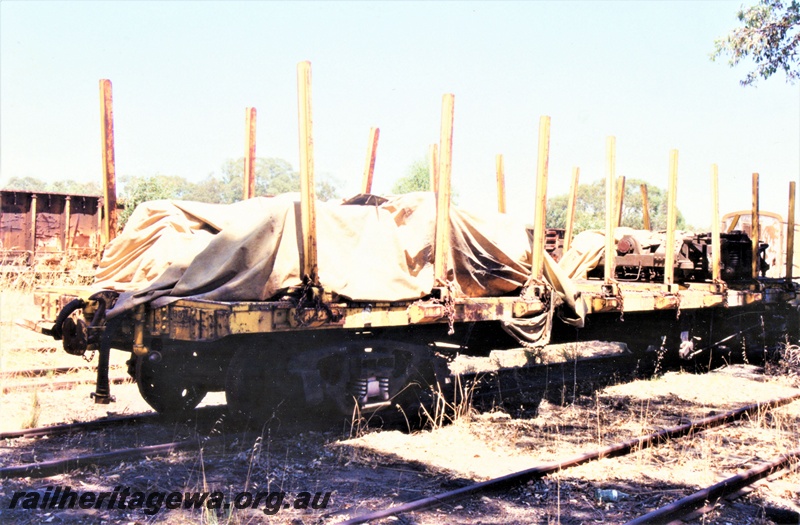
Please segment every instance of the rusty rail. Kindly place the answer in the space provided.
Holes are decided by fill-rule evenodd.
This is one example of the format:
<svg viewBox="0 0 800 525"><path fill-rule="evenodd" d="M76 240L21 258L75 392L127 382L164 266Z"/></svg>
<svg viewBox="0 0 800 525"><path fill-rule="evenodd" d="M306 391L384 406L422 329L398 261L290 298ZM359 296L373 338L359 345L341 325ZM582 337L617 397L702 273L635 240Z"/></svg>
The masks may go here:
<svg viewBox="0 0 800 525"><path fill-rule="evenodd" d="M364 523L402 513L424 509L473 494L491 490L500 490L510 488L534 479L538 479L561 470L599 459L624 455L660 444L668 440L688 435L697 431L724 425L765 408L776 408L800 399L800 393L792 396L770 400L763 403L755 403L721 414L665 429L592 451L577 455L567 459L534 467L430 497L424 498L383 510L367 513L344 521L339 525L352 525Z"/></svg>
<svg viewBox="0 0 800 525"><path fill-rule="evenodd" d="M63 424L4 432L0 433L0 440L5 439L13 439L25 437L34 437L49 436L78 431L94 430L110 426L120 425L128 423L134 423L150 419L155 419L161 416L154 412L129 416L112 417L104 419L82 422Z"/></svg>
<svg viewBox="0 0 800 525"><path fill-rule="evenodd" d="M11 370L0 372L0 379L13 379L20 378L41 377L51 375L61 375L80 372L86 370L95 371L96 367L91 365L79 366L55 367L50 367L34 369ZM118 369L122 368L122 365L114 365L110 368Z"/></svg>
<svg viewBox="0 0 800 525"><path fill-rule="evenodd" d="M0 433L0 440L10 439L50 436L73 432L94 430L112 426L144 422L150 420L157 421L161 420L172 421L171 416L152 412L147 412L139 414L111 417L89 421L53 425L41 427L4 432ZM191 414L195 418L218 418L221 412L227 409L223 406L217 405L211 405L195 409Z"/></svg>
<svg viewBox="0 0 800 525"><path fill-rule="evenodd" d="M8 384L2 385L2 393L8 393L14 391L38 389L57 390L69 389L75 386L94 382L95 378L90 378L75 380L50 380L30 382L25 383L15 382ZM129 376L120 376L109 379L111 383L117 385L127 383L132 383L135 381Z"/></svg>
<svg viewBox="0 0 800 525"><path fill-rule="evenodd" d="M155 455L167 455L182 450L194 449L209 445L223 442L223 438L211 438L200 444L197 440L188 440L141 447L123 449L56 460L0 468L0 479L24 477L40 478L67 472L83 466L112 463L119 460L140 459Z"/></svg>
<svg viewBox="0 0 800 525"><path fill-rule="evenodd" d="M710 503L714 503L722 497L736 492L744 487L752 484L787 466L793 461L800 457L800 450L796 450L780 456L774 460L740 474L728 478L714 485L705 488L679 500L630 521L625 525L640 525L654 523L666 523L686 515Z"/></svg>

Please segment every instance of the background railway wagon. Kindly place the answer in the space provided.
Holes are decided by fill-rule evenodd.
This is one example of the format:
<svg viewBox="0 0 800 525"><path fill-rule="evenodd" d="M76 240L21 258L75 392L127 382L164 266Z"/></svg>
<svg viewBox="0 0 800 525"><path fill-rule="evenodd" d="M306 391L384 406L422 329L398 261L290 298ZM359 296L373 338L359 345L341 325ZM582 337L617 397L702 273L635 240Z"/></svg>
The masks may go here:
<svg viewBox="0 0 800 525"><path fill-rule="evenodd" d="M777 213L761 210L758 218L759 228L759 239L768 245L765 251L765 260L770 266L766 273L766 277L774 278L785 277L786 273L787 246L788 242L787 220ZM751 218L751 209L726 213L721 220L721 229L725 232L740 230L751 236L752 231ZM793 250L792 276L800 276L800 250ZM800 225L794 223L794 238L800 238Z"/></svg>
<svg viewBox="0 0 800 525"><path fill-rule="evenodd" d="M102 213L102 197L91 195L76 195L18 190L0 190L0 255L3 265L32 266L40 263L57 264L77 259L97 259L103 246L101 235Z"/></svg>

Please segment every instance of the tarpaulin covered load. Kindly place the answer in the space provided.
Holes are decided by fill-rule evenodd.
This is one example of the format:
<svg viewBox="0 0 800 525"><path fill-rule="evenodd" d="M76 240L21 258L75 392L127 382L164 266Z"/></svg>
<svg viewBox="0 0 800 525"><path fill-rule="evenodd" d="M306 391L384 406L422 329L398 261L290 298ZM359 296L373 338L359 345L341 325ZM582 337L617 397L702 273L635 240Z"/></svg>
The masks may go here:
<svg viewBox="0 0 800 525"><path fill-rule="evenodd" d="M297 195L287 194L271 198L257 198L227 205L174 201L152 201L138 206L121 235L109 243L96 275L96 286L125 292L109 315L116 315L140 303L155 301L157 306L182 297L224 301L260 301L278 298L290 287L301 285L301 256L300 207ZM433 249L436 209L433 193L414 193L390 198L379 205L348 205L318 201L316 208L319 283L324 289L354 301L409 301L428 295L435 286L433 274ZM459 294L470 297L502 296L517 293L530 276L530 241L523 224L506 215L497 213L474 214L452 207L451 212L450 262ZM556 289L563 292L564 283L559 283L559 269L548 256L546 273Z"/></svg>
<svg viewBox="0 0 800 525"><path fill-rule="evenodd" d="M603 257L605 249L605 232L598 230L587 230L575 236L568 251L561 258L559 265L569 279L586 279L588 273L599 265ZM628 236L633 238L644 253L656 252L665 253L666 239L666 231L657 232L646 230L638 230L626 227L617 227L614 231L616 256L616 244L624 237ZM679 230L675 232L675 253L678 254L686 238L693 238L693 233Z"/></svg>

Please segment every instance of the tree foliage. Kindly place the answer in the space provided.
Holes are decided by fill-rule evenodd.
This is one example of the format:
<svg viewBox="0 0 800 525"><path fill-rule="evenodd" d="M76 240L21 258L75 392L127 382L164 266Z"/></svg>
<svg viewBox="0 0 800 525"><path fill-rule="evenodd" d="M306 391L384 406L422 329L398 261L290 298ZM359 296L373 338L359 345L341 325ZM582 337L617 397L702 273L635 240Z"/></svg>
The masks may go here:
<svg viewBox="0 0 800 525"><path fill-rule="evenodd" d="M124 203L124 208L118 219L120 226L124 225L135 209L142 202L165 199L181 199L188 190L191 183L179 176L155 175L156 176L141 177L133 176L120 178L125 188L120 200Z"/></svg>
<svg viewBox="0 0 800 525"><path fill-rule="evenodd" d="M34 177L27 176L25 177L13 177L4 185L4 189L15 190L41 192L61 193L77 195L100 195L102 190L99 184L95 182L79 182L70 180L51 182L46 182Z"/></svg>
<svg viewBox="0 0 800 525"><path fill-rule="evenodd" d="M241 200L243 195L244 158L226 160L222 165L219 177L212 174L198 182L192 182L177 176L158 175L143 177L132 177L122 178L123 190L120 196L125 205L125 210L120 218L120 225L124 224L137 205L148 200L169 199L176 199L215 203L231 203ZM278 158L256 158L256 196L269 196L283 193L300 191L300 178L289 162ZM322 180L316 182L317 197L321 200L330 200L338 197L337 187L329 181Z"/></svg>
<svg viewBox="0 0 800 525"><path fill-rule="evenodd" d="M756 5L740 9L737 15L743 26L733 30L726 36L715 41L715 50L712 56L712 61L723 55L730 55L728 63L732 68L748 57L755 63L755 68L740 83L744 85L754 85L759 78L767 79L778 71L783 71L789 83L793 83L800 78L800 59L797 52L800 47L800 1L794 0L787 2L780 0L762 0Z"/></svg>
<svg viewBox="0 0 800 525"><path fill-rule="evenodd" d="M241 200L243 195L244 158L226 160L222 165L219 176L211 174L199 182L193 182L179 176L158 174L149 176L120 176L119 181L119 201L124 203L124 209L119 218L119 225L123 226L137 205L146 201L165 199L189 200L212 203L231 203ZM256 158L256 196L271 196L283 193L300 192L300 177L288 161L278 158ZM12 177L5 186L6 189L86 195L102 195L102 190L99 184L95 182L84 183L68 180L64 181L48 182L29 177ZM339 198L337 184L324 179L315 181L317 198L324 201Z"/></svg>
<svg viewBox="0 0 800 525"><path fill-rule="evenodd" d="M430 184L430 170L428 161L425 157L415 161L406 169L406 175L396 180L390 191L394 194L401 194L420 191L431 191Z"/></svg>
<svg viewBox="0 0 800 525"><path fill-rule="evenodd" d="M574 234L586 230L605 228L605 180L600 180L589 184L579 184L577 196L574 227ZM643 200L639 186L645 182L635 179L628 179L625 186L625 195L623 203L622 226L639 229L643 228ZM650 214L651 229L656 230L666 229L667 219L667 191L653 186L648 186L648 206ZM563 194L548 199L547 210L547 226L551 228L565 228L569 194ZM678 210L677 217L677 228L682 229L687 227L682 215Z"/></svg>
<svg viewBox="0 0 800 525"><path fill-rule="evenodd" d="M255 193L263 196L300 191L300 177L299 172L295 171L289 162L278 158L257 158L255 169L256 186ZM223 164L221 171L221 182L224 189L223 202L228 203L241 200L243 192L244 172L244 157L236 160L230 159ZM317 179L315 182L317 198L324 201L339 198L338 190L335 184L324 179Z"/></svg>
<svg viewBox="0 0 800 525"><path fill-rule="evenodd" d="M423 192L432 191L430 179L430 167L428 157L423 157L413 162L407 169L405 175L396 180L391 189L391 193L397 195L401 194L421 191ZM459 199L459 193L457 189L451 186L451 199L454 204L457 204Z"/></svg>

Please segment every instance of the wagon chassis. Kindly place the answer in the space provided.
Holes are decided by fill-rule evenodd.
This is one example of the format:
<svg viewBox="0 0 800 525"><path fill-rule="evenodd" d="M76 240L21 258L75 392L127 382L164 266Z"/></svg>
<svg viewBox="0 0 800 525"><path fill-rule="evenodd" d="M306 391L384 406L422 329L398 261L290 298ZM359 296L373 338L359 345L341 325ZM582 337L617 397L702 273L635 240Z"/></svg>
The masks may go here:
<svg viewBox="0 0 800 525"><path fill-rule="evenodd" d="M474 298L450 297L446 288L437 289L426 299L402 302L349 302L323 292L314 306L296 295L309 290L293 289L281 300L233 302L181 299L162 305L145 304L108 321L99 318L107 302L114 304L113 292L90 295L87 289L39 291L35 297L50 320L75 299L82 299L84 308L72 313L68 325L81 327L63 342L73 351L99 350L98 382L94 395L96 402L111 402L106 363L111 347L130 352L129 372L136 380L143 398L161 413L193 409L207 392L224 390L233 411L260 421L302 407L332 408L341 413L376 411L396 405L415 405L430 397L431 389L453 385L448 363L456 354L487 355L489 351L519 347L525 343L503 331L501 326L546 315L557 300L549 286L538 285L516 297ZM611 333L634 349L664 345L669 335L670 346L678 346L681 332L689 333L696 348L711 348L736 337L745 346L763 347L789 331L797 331L796 307L789 305L796 295L794 284L778 279L763 279L733 288L723 283L688 283L670 286L648 283L620 283L610 288L598 280L576 281L578 292L574 300L581 304L588 320L583 339ZM756 335L748 335L742 325L720 326L726 318L738 316L757 326ZM556 320L560 330L547 329L554 342L570 341L563 324ZM41 321L36 331L52 335L60 328ZM764 315L785 320L764 326ZM658 325L652 316L659 312L666 324Z"/></svg>

